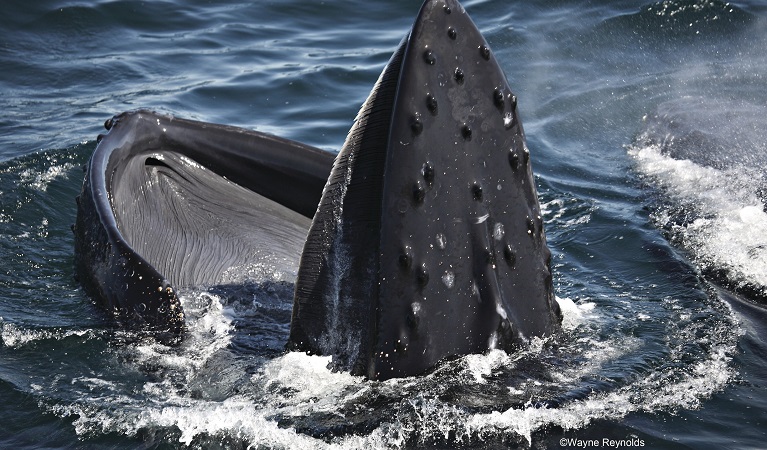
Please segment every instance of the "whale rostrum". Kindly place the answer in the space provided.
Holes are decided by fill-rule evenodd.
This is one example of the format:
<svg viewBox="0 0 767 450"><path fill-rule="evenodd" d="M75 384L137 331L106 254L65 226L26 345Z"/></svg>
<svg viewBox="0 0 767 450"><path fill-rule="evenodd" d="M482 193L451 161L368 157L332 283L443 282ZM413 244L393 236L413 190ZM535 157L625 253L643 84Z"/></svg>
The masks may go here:
<svg viewBox="0 0 767 450"><path fill-rule="evenodd" d="M459 3L452 0L426 1L412 28L391 59L361 109L330 174L303 250L296 286L289 348L333 356L336 367L377 380L423 373L442 359L497 348L510 349L532 337L549 335L557 330L561 315L554 297L548 248L516 98L486 41Z"/></svg>

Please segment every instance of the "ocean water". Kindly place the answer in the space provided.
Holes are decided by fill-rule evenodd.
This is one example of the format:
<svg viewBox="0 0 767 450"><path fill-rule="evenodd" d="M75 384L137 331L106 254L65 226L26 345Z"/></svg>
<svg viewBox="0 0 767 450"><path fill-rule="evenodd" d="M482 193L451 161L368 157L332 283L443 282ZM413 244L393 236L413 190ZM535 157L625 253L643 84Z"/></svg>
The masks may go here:
<svg viewBox="0 0 767 450"><path fill-rule="evenodd" d="M767 4L757 1L466 1L464 5L489 42L518 97L552 252L556 292L565 314L563 335L512 355L497 351L454 360L426 376L375 383L327 370L327 358L282 352L289 328L292 294L289 284L269 280L229 292L192 290L181 295L189 320L189 336L179 348L167 348L114 329L72 278L74 201L82 182L82 170L107 119L117 112L144 107L182 117L253 128L337 152L358 109L419 9L418 1L106 1L5 1L0 31L0 448L488 448L761 448L767 438L767 144Z"/></svg>

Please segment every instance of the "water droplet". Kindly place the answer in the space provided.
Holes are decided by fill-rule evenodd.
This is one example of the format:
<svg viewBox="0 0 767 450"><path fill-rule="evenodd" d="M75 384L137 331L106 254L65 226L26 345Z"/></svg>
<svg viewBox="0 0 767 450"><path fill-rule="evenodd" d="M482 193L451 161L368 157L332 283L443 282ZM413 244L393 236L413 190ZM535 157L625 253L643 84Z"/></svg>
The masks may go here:
<svg viewBox="0 0 767 450"><path fill-rule="evenodd" d="M514 250L510 244L507 244L504 248L504 257L508 264L513 267L515 265L516 259L516 255Z"/></svg>
<svg viewBox="0 0 767 450"><path fill-rule="evenodd" d="M528 148L526 146L524 149L523 156L525 165L526 164L528 164L530 159L530 152Z"/></svg>
<svg viewBox="0 0 767 450"><path fill-rule="evenodd" d="M444 250L446 247L446 237L443 233L438 233L436 236L436 241L439 249Z"/></svg>
<svg viewBox="0 0 767 450"><path fill-rule="evenodd" d="M427 94L426 103L428 109L432 114L436 115L438 112L438 103L436 99L433 95L429 94Z"/></svg>
<svg viewBox="0 0 767 450"><path fill-rule="evenodd" d="M490 250L486 248L484 251L485 263L492 266L492 268L495 268L495 257L494 253Z"/></svg>
<svg viewBox="0 0 767 450"><path fill-rule="evenodd" d="M504 127L505 129L509 129L513 127L514 123L514 118L513 113L509 112L505 112L504 115L503 119Z"/></svg>
<svg viewBox="0 0 767 450"><path fill-rule="evenodd" d="M436 56L432 50L430 49L426 49L423 54L423 58L426 63L430 65L434 65L436 62Z"/></svg>
<svg viewBox="0 0 767 450"><path fill-rule="evenodd" d="M490 51L488 47L484 45L481 45L479 48L480 55L481 55L483 59L488 60L489 60L490 56Z"/></svg>
<svg viewBox="0 0 767 450"><path fill-rule="evenodd" d="M486 222L490 215L489 213L484 214L484 215L474 218L473 221L474 224L480 224Z"/></svg>
<svg viewBox="0 0 767 450"><path fill-rule="evenodd" d="M504 227L502 223L499 222L494 225L493 235L494 239L499 241L504 237L505 233L505 231Z"/></svg>
<svg viewBox="0 0 767 450"><path fill-rule="evenodd" d="M452 10L451 9L448 5L444 5L443 8L444 12L447 14L451 14Z"/></svg>
<svg viewBox="0 0 767 450"><path fill-rule="evenodd" d="M457 33L455 29L451 27L449 27L447 33L450 39L451 39L455 40L457 36Z"/></svg>
<svg viewBox="0 0 767 450"><path fill-rule="evenodd" d="M454 280L455 276L453 272L448 270L443 274L442 279L443 282L447 288L452 288L454 285Z"/></svg>
<svg viewBox="0 0 767 450"><path fill-rule="evenodd" d="M498 344L498 334L497 332L493 332L488 340L488 347L490 350L494 350L497 348Z"/></svg>
<svg viewBox="0 0 767 450"><path fill-rule="evenodd" d="M464 80L464 75L463 71L459 68L456 68L454 73L454 77L456 81L460 84L462 84Z"/></svg>
<svg viewBox="0 0 767 450"><path fill-rule="evenodd" d="M417 329L420 320L419 318L419 314L422 308L420 303L414 301L411 305L411 314L408 315L407 319L407 323L411 330Z"/></svg>
<svg viewBox="0 0 767 450"><path fill-rule="evenodd" d="M475 299L479 302L481 302L480 290L474 281L472 281L471 284L472 294L477 298Z"/></svg>
<svg viewBox="0 0 767 450"><path fill-rule="evenodd" d="M526 218L526 223L528 231L528 234L532 234L535 230L535 224L533 220L533 219L528 216Z"/></svg>
<svg viewBox="0 0 767 450"><path fill-rule="evenodd" d="M516 109L517 105L517 97L514 95L510 93L508 95L512 108L512 109Z"/></svg>
<svg viewBox="0 0 767 450"><path fill-rule="evenodd" d="M502 319L503 322L507 321L508 317L507 313L501 303L497 303L496 306L496 311Z"/></svg>

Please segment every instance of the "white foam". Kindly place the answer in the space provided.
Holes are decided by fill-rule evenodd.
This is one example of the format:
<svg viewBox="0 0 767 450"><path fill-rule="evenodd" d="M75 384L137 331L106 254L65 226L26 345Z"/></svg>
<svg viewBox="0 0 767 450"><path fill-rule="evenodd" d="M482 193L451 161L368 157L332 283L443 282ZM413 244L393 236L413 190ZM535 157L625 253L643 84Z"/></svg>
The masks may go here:
<svg viewBox="0 0 767 450"><path fill-rule="evenodd" d="M498 241L502 240L505 234L505 232L503 224L499 222L497 222L494 226L493 235L494 239Z"/></svg>
<svg viewBox="0 0 767 450"><path fill-rule="evenodd" d="M444 250L446 247L446 238L444 234L440 233L439 232L436 236L436 241L439 249Z"/></svg>
<svg viewBox="0 0 767 450"><path fill-rule="evenodd" d="M32 188L41 192L46 192L49 184L58 178L64 177L66 173L75 167L75 163L66 163L48 166L44 171L39 171L35 169L25 169L19 174L21 184ZM52 158L48 157L49 161Z"/></svg>
<svg viewBox="0 0 767 450"><path fill-rule="evenodd" d="M576 328L584 322L595 317L594 311L595 305L593 302L584 302L577 305L572 299L565 297L555 297L563 314L562 326L564 330L570 331Z"/></svg>
<svg viewBox="0 0 767 450"><path fill-rule="evenodd" d="M442 276L442 278L441 276L443 282L446 287L451 288L454 286L454 282L455 276L453 272L449 270L446 270Z"/></svg>
<svg viewBox="0 0 767 450"><path fill-rule="evenodd" d="M488 213L481 216L474 218L474 223L476 224L480 224L485 222L489 217L490 216L489 213Z"/></svg>
<svg viewBox="0 0 767 450"><path fill-rule="evenodd" d="M594 212L598 209L597 206L584 204L581 200L574 198L556 198L540 204L541 214L546 220L546 224L556 224L556 229L566 229L580 225L589 223Z"/></svg>
<svg viewBox="0 0 767 450"><path fill-rule="evenodd" d="M729 363L735 340L714 346L706 357L685 368L670 364L613 391L592 393L552 408L530 402L502 410L473 414L430 393L429 386L441 371L429 376L375 383L344 373L335 373L327 368L330 358L293 352L267 362L250 380L252 394L234 395L219 401L192 398L167 383L147 384L145 391L152 401L138 401L93 376L76 380L88 392L99 391L99 398L84 398L80 402L50 408L58 415L75 417L74 428L81 436L114 431L133 437L142 430L162 427L179 432L179 442L185 445L220 436L269 447L318 449L389 448L401 446L414 441L427 442L431 439L446 439L456 444L473 439L508 434L523 436L531 445L535 431L555 426L568 430L581 428L598 419L614 420L636 411L656 412L699 407L701 400L727 384L734 373ZM347 434L329 442L299 433L293 427L280 425L276 418L299 420L314 415L341 415L340 405L355 403L364 406L369 395L400 395L405 406L367 435ZM545 390L547 382L556 385L576 384L579 377L598 372L600 363L618 359L637 342L619 335L600 343L589 329L574 336L587 350L579 357L590 360L588 364L578 366L553 381L531 380L509 390L511 394L524 395L532 388ZM457 376L465 384L484 385L500 371L513 371L517 363L538 359L546 350L543 340L537 340L527 349L511 355L499 350L464 357L458 362L460 370ZM559 298L567 317L582 325L597 326L601 323L592 306L583 306ZM584 320L591 315L597 317L592 321ZM417 392L409 398L407 392Z"/></svg>
<svg viewBox="0 0 767 450"><path fill-rule="evenodd" d="M230 348L237 323L259 306L257 301L233 308L211 293L182 293L182 302L188 316L188 333L183 345L174 349L140 342L114 351L129 355L129 365L147 365L161 374L134 385L91 374L61 380L59 386L74 390L69 395L74 401L45 403L41 406L60 416L73 418L74 429L81 437L115 432L128 436L140 436L146 430L164 429L163 433L175 433L181 445L199 446L210 440L230 439L255 446L318 449L393 448L444 440L456 445L499 435L522 436L532 443L534 432L554 426L568 430L581 428L598 419L616 420L636 411L656 412L699 407L701 401L728 383L734 372L729 363L737 341L726 324L706 330L710 333L696 338L700 324L685 325L678 317L690 312L670 301L662 309L670 312L672 341L708 340L705 351L691 363L680 366L674 358L684 347L670 349L670 363L655 364L650 374L620 383L613 390L584 392L582 380L600 376L604 369L641 349L641 338L615 330L615 320L638 322L636 302L626 302L627 313L605 312L598 307L601 300L556 298L564 315L564 344L567 361L553 365L544 361L552 355L544 339L533 339L525 349L509 354L498 349L452 361L427 376L374 382L328 369L330 358L294 352L263 362L241 361L246 356L233 354ZM373 430L361 435L351 432L328 441L301 433L296 425L332 417L351 426L355 419L344 413L372 408L371 399L381 399L393 413L372 420L382 420ZM514 406L474 413L441 397L446 384L468 389L506 388ZM532 364L545 375L498 385L498 380ZM528 396L543 400L553 395L560 398L571 389L575 394L555 409L540 403L525 402ZM203 395L189 394L200 389ZM413 304L416 314L421 305Z"/></svg>
<svg viewBox="0 0 767 450"><path fill-rule="evenodd" d="M0 335L4 346L11 348L21 348L29 344L42 340L60 340L72 336L91 336L92 330L70 330L48 329L36 330L38 329L27 329L12 323L4 322L0 317Z"/></svg>
<svg viewBox="0 0 767 450"><path fill-rule="evenodd" d="M322 442L307 436L299 434L293 429L279 427L278 423L263 417L251 400L236 397L219 402L195 402L191 401L184 405L151 409L142 417L145 425L176 427L181 431L179 442L188 446L200 435L216 436L225 435L232 438L244 440L268 447L299 448L318 448L317 444Z"/></svg>
<svg viewBox="0 0 767 450"><path fill-rule="evenodd" d="M224 351L231 343L235 317L232 308L224 307L219 297L208 292L180 292L180 300L184 309L187 329L184 340L179 347L168 347L152 340L140 341L133 345L120 348L120 352L140 367L149 367L160 369L168 374L168 378L157 383L149 382L144 386L144 391L165 394L174 390L173 381L184 380L193 380L218 354L228 358ZM235 364L232 360L227 364Z"/></svg>
<svg viewBox="0 0 767 450"><path fill-rule="evenodd" d="M419 414L421 429L450 430L468 436L494 435L500 432L512 432L525 438L529 444L533 444L532 434L538 430L554 426L569 430L581 428L596 420L602 419L617 420L633 412L675 411L680 408L692 409L700 407L701 401L725 386L734 375L733 369L729 366L730 355L734 350L734 342L712 349L708 358L695 364L690 371L669 367L655 372L633 383L611 392L594 392L585 398L573 400L555 408L529 403L521 407L514 407L504 410L469 415L457 410L452 406L433 399L420 407L425 411ZM481 358L470 358L473 362L471 368L479 380L491 372L493 366L488 358L483 366ZM491 352L492 358L499 359ZM432 435L441 432L432 431Z"/></svg>
<svg viewBox="0 0 767 450"><path fill-rule="evenodd" d="M360 377L356 377L344 372L332 372L328 367L331 357L311 356L298 352L292 352L266 363L262 372L254 376L253 381L257 383L263 383L267 390L278 392L274 395L280 396L281 401L285 401L282 393L286 389L290 392L290 402L300 408L308 403L313 404L312 409L320 408L332 410L337 407L337 401L343 394L349 386L360 384L364 379Z"/></svg>
<svg viewBox="0 0 767 450"><path fill-rule="evenodd" d="M485 378L489 376L496 370L503 366L507 366L512 364L512 359L505 351L494 349L484 354L476 355L467 355L464 359L467 371L471 376L475 383L486 384Z"/></svg>
<svg viewBox="0 0 767 450"><path fill-rule="evenodd" d="M676 223L669 219L677 210L660 210L653 216L660 226L670 226L672 235L691 253L695 262L704 270L711 269L724 270L731 281L767 287L767 215L764 211L764 205L757 194L754 175L742 167L726 170L720 170L696 164L688 160L678 160L662 154L658 145L646 145L630 149L630 154L634 157L641 172L662 187L677 208L682 209L694 217L684 223Z"/></svg>

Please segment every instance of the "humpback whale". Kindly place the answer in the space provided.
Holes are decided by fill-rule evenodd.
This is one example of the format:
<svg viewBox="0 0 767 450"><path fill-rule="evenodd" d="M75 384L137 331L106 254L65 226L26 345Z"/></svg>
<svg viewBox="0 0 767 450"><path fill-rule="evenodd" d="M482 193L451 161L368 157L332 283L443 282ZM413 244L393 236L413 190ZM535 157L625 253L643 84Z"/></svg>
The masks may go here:
<svg viewBox="0 0 767 450"><path fill-rule="evenodd" d="M553 295L551 261L516 98L486 41L457 0L427 0L360 110L338 156L281 138L237 128L184 120L143 110L124 113L109 120L87 167L75 227L75 271L86 291L123 323L150 332L171 343L183 336L183 313L176 289L242 282L238 277L264 266L297 274L288 350L331 356L333 368L377 380L423 374L445 359L495 348L511 350L533 338L557 332L562 317Z"/></svg>

